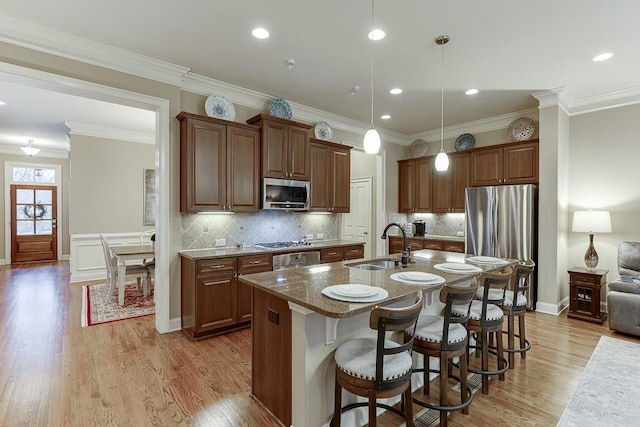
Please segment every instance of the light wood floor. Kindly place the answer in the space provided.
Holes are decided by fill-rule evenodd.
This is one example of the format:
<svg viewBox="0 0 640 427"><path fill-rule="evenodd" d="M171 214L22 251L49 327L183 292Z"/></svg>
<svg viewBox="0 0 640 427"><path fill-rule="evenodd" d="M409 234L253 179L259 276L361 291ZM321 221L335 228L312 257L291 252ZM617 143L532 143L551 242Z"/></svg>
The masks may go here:
<svg viewBox="0 0 640 427"><path fill-rule="evenodd" d="M153 316L84 328L80 328L81 284L69 284L69 268L66 262L29 265L21 268L0 267L0 426L172 426L183 425L206 426L273 426L280 425L250 396L251 332L246 330L195 342L190 341L181 333L159 334L155 332ZM507 425L538 426L555 425L575 388L582 372L601 335L636 341L640 340L610 332L606 325L595 325L561 316L527 313L528 335L533 347L525 361L516 358L516 369L508 371L506 382L492 381L490 395L477 393L468 415L453 413L449 418L451 426L484 426ZM381 426L398 426L404 423L393 415L379 420Z"/></svg>

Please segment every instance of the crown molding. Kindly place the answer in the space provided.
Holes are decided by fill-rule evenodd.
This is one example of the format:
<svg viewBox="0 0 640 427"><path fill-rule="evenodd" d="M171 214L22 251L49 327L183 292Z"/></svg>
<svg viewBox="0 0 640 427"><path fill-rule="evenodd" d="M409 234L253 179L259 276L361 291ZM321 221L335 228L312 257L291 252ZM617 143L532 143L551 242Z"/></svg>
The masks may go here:
<svg viewBox="0 0 640 427"><path fill-rule="evenodd" d="M67 159L69 156L67 151L63 150L40 148L40 151L34 156L30 157L25 154L21 149L19 145L12 144L8 144L0 143L0 153L18 156L25 159L25 162L28 162L27 158L28 159L52 158L58 158Z"/></svg>
<svg viewBox="0 0 640 427"><path fill-rule="evenodd" d="M640 86L633 87L597 95L580 98L576 99L572 99L569 110L571 115L577 115L626 106L640 103Z"/></svg>
<svg viewBox="0 0 640 427"><path fill-rule="evenodd" d="M189 71L189 68L167 62L75 35L2 15L0 15L0 41L74 60L177 86L179 86L182 76Z"/></svg>
<svg viewBox="0 0 640 427"><path fill-rule="evenodd" d="M71 122L65 122L66 126L70 129L70 135L79 135L109 139L147 144L155 144L155 133L150 133L126 130L117 128L99 126L87 123Z"/></svg>
<svg viewBox="0 0 640 427"><path fill-rule="evenodd" d="M182 79L181 89L190 92L205 96L213 94L219 94L227 98L230 102L263 111L274 97L266 94L227 83L190 72L188 72ZM295 116L295 120L312 124L322 121L330 123L332 128L363 135L369 128L369 124L346 118L342 116L293 102L289 102ZM376 127L382 139L387 142L406 145L406 135Z"/></svg>
<svg viewBox="0 0 640 427"><path fill-rule="evenodd" d="M517 118L522 117L528 117L538 122L538 109L528 109L512 113L505 114L469 122L451 126L444 128L444 139L448 139L457 137L462 133L480 133L503 129L507 128L510 123ZM435 142L440 141L440 129L418 133L409 136L408 141L413 141L418 138L423 139L427 142Z"/></svg>

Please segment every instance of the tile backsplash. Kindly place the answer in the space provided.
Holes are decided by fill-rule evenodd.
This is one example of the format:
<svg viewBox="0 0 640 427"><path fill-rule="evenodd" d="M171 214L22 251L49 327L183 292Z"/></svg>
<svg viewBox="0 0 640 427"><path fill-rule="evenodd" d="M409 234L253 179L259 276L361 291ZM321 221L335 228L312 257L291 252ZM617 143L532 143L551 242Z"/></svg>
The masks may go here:
<svg viewBox="0 0 640 427"><path fill-rule="evenodd" d="M325 239L335 239L340 237L341 223L341 215L319 215L302 213L262 210L257 213L237 213L230 215L184 214L181 218L182 249L199 249L215 247L216 239L225 239L227 248L239 242L246 246L262 242L291 241L300 240L304 234L314 234L314 238L319 233L323 234Z"/></svg>
<svg viewBox="0 0 640 427"><path fill-rule="evenodd" d="M464 232L465 222L465 214L461 213L433 214L409 214L395 213L389 215L389 222L396 222L404 226L411 223L415 220L425 220L425 229L427 234L445 236L456 236L460 232ZM397 234L396 229L391 233Z"/></svg>

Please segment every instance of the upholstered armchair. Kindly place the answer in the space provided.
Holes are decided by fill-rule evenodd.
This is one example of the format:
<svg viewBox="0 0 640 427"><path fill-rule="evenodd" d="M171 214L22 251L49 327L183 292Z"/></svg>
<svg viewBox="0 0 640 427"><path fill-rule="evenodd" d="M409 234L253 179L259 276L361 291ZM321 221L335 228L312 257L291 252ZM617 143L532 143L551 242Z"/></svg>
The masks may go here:
<svg viewBox="0 0 640 427"><path fill-rule="evenodd" d="M620 278L609 283L609 291L607 295L607 303L609 328L621 332L640 336L640 242L622 242L618 248L618 267Z"/></svg>

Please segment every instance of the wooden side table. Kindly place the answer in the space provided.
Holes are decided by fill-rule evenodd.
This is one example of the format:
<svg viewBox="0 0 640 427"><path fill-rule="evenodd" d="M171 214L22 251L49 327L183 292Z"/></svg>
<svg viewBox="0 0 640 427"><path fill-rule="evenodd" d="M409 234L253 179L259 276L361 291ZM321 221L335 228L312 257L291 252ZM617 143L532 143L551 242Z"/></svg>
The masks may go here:
<svg viewBox="0 0 640 427"><path fill-rule="evenodd" d="M590 271L582 267L573 267L568 270L570 291L570 304L568 317L601 324L605 321L607 314L600 310L601 297L602 289L606 283L606 275L609 270L600 270Z"/></svg>

